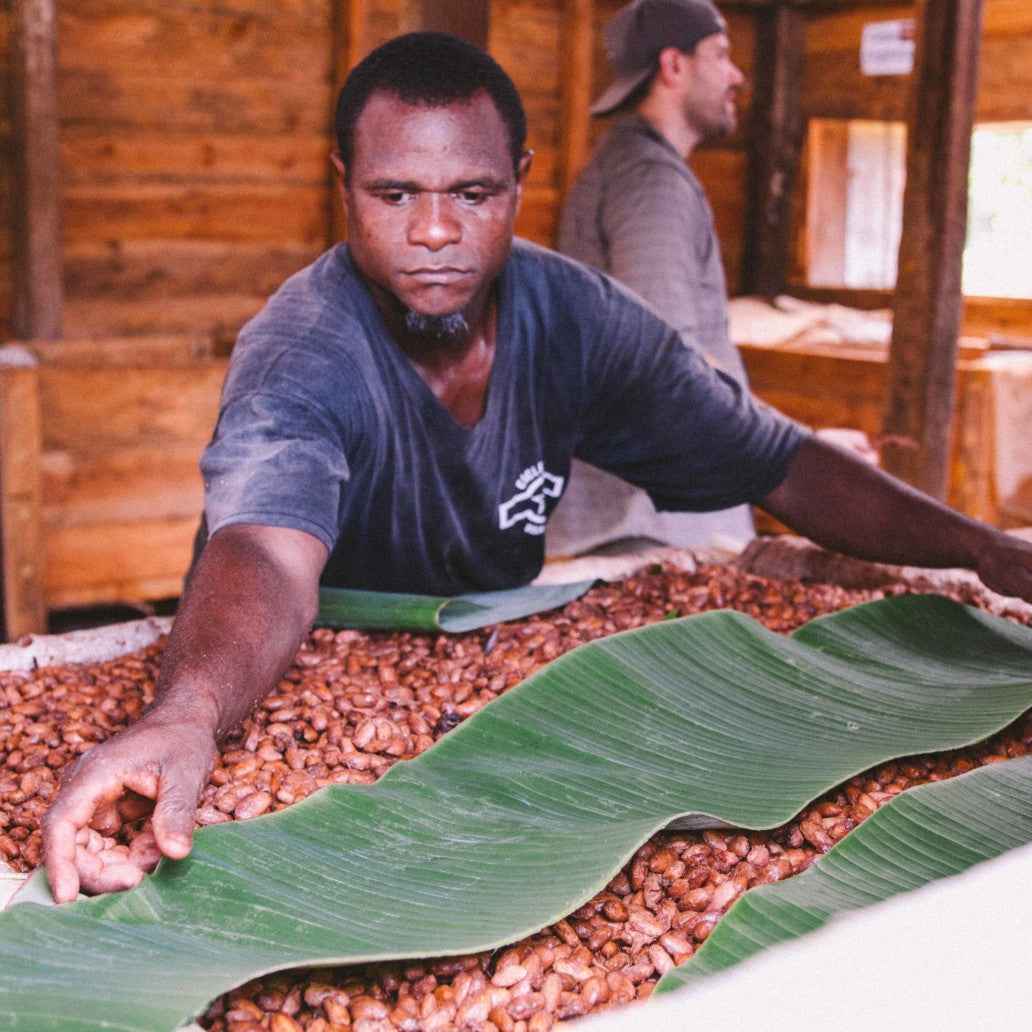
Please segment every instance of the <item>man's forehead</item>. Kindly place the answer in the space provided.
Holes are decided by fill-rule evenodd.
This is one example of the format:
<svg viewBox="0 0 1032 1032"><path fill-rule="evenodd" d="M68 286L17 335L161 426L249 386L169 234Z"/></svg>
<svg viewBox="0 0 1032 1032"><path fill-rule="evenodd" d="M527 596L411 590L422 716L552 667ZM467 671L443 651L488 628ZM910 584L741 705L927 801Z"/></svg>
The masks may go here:
<svg viewBox="0 0 1032 1032"><path fill-rule="evenodd" d="M498 127L505 134L505 122L493 99L486 90L477 90L468 97L445 101L429 101L405 98L393 90L380 89L371 93L356 122L356 131L362 127L363 123L387 112L389 117L414 119L427 114L438 114L462 120L471 120L484 132Z"/></svg>
<svg viewBox="0 0 1032 1032"><path fill-rule="evenodd" d="M731 44L729 37L724 33L716 33L704 38L698 43L696 49L706 49L717 54L725 54L730 52Z"/></svg>
<svg viewBox="0 0 1032 1032"><path fill-rule="evenodd" d="M467 99L444 103L409 102L392 92L378 91L371 95L355 125L355 159L365 165L393 164L410 156L415 160L437 164L467 165L488 170L500 167L511 169L512 162L507 131L502 117L489 94L480 91Z"/></svg>

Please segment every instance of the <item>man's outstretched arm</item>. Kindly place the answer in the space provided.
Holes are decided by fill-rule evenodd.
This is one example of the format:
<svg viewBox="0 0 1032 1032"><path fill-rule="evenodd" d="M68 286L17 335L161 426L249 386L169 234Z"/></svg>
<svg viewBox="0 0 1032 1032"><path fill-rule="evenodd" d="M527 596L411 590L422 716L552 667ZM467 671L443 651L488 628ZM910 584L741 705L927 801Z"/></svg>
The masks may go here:
<svg viewBox="0 0 1032 1032"><path fill-rule="evenodd" d="M828 549L859 558L890 563L940 568L955 567L974 570L986 586L1001 594L1032 601L1032 544L950 509L845 450L813 436L802 444L783 482L757 504L797 532Z"/></svg>
<svg viewBox="0 0 1032 1032"><path fill-rule="evenodd" d="M54 897L59 903L74 899L81 887L88 892L117 891L136 884L157 853L182 859L191 849L196 807L215 760L218 744L280 680L316 617L319 578L328 555L325 546L313 536L296 530L252 525L226 527L212 536L198 561L176 617L163 660L154 704L137 723L82 755L63 773L61 789L43 819L44 859ZM141 796L153 801L153 832L156 848L130 857L89 848L90 829L112 835Z"/></svg>

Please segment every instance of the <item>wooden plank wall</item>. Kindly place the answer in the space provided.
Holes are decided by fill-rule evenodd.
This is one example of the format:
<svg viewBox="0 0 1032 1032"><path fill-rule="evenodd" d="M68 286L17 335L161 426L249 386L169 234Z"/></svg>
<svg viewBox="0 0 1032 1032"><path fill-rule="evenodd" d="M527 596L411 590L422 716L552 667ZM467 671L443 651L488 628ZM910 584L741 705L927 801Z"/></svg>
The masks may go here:
<svg viewBox="0 0 1032 1032"><path fill-rule="evenodd" d="M204 332L227 341L285 276L311 259L337 235L326 154L332 147L330 120L335 87L349 59L410 26L412 0L239 0L230 6L211 0L59 0L59 56L66 303L65 337ZM562 191L607 123L577 123L578 114L609 80L601 30L621 0L490 0L489 47L515 79L528 105L535 162L517 229L532 240L553 243ZM806 53L802 89L804 116L904 118L907 77L863 78L858 67L859 32L866 21L911 15L912 3L865 1L860 7L806 5ZM1025 0L986 0L986 30L978 106L978 119L1032 118L1032 6ZM691 161L712 200L732 292L738 291L746 223L747 167L751 89L742 96L740 127L730 138L700 148ZM0 162L0 338L11 337L11 161ZM726 0L734 57L749 77L754 72L755 4ZM969 330L1032 331L1028 305L969 306ZM802 225L805 175L794 192L790 285L803 286ZM7 91L0 95L0 159L10 155L11 123ZM0 4L0 74L7 74L10 7ZM588 64L586 96L573 96L562 75L583 75Z"/></svg>
<svg viewBox="0 0 1032 1032"><path fill-rule="evenodd" d="M59 84L65 284L64 335L67 339L200 332L226 342L286 276L313 258L340 232L326 156L332 147L331 112L337 81L350 60L411 25L411 2L392 0L243 0L230 6L208 0L58 0ZM526 102L535 159L518 226L522 236L552 244L564 185L575 175L605 123L576 124L575 118L609 81L601 30L621 0L492 0L488 47L513 76ZM740 258L744 228L745 128L731 139L699 153L696 168L712 194L732 280ZM10 160L0 170L0 339L12 337ZM580 105L570 104L561 79L575 44L591 79ZM730 13L737 58L747 70L752 58L751 14ZM10 153L11 121L7 93L0 102L0 157ZM0 73L7 74L9 10L0 8Z"/></svg>
<svg viewBox="0 0 1032 1032"><path fill-rule="evenodd" d="M13 331L12 264L12 230L13 226L14 158L12 135L12 91L6 88L0 91L0 339L8 338ZM6 3L0 6L0 74L6 84L9 76L9 45L10 11Z"/></svg>
<svg viewBox="0 0 1032 1032"><path fill-rule="evenodd" d="M230 5L170 0L61 0L59 7L60 90L67 337L204 330L231 335L286 275L318 254L327 240L328 175L326 131L331 100L329 0L248 0Z"/></svg>

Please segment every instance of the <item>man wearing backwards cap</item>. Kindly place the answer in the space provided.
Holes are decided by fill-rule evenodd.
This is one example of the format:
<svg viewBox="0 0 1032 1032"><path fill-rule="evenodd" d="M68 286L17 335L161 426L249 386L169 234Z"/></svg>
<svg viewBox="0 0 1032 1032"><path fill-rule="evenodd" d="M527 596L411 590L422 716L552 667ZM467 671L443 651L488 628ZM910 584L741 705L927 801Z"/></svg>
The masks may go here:
<svg viewBox="0 0 1032 1032"><path fill-rule="evenodd" d="M608 273L637 292L713 364L745 384L745 368L729 336L726 284L711 211L704 192L685 160L699 142L731 132L736 126L735 98L745 78L731 60L725 20L709 0L636 0L620 9L606 26L604 40L615 79L590 109L596 117L618 112L617 122L602 141L568 197L560 227L559 250ZM748 506L708 513L657 513L647 494L595 468L577 462L566 493L548 525L547 547L554 554L581 552L618 539L644 538L685 547L725 542L743 544L755 534Z"/></svg>

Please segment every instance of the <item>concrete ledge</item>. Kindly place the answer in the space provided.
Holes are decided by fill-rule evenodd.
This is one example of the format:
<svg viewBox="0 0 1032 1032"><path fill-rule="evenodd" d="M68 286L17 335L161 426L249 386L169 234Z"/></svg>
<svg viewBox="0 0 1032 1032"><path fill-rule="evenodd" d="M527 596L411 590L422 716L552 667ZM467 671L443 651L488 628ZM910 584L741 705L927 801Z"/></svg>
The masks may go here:
<svg viewBox="0 0 1032 1032"><path fill-rule="evenodd" d="M30 670L53 665L100 662L132 652L151 644L170 629L173 617L148 617L143 619L93 629L73 631L58 635L28 635L16 642L0 645L0 670Z"/></svg>

